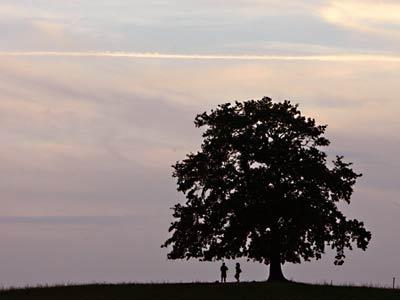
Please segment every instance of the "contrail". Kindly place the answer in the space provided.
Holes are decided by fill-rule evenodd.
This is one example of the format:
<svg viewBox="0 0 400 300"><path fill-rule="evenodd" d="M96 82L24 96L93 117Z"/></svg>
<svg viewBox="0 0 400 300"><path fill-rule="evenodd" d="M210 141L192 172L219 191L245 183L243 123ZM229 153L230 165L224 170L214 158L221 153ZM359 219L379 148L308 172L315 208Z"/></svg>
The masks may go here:
<svg viewBox="0 0 400 300"><path fill-rule="evenodd" d="M101 52L66 52L44 51L36 51L34 52L0 52L0 56L29 57L104 57L150 59L190 60L222 60L233 61L237 60L242 61L316 61L339 62L400 62L400 56L376 54L349 54L327 55L249 55L201 54L174 54L151 52L113 52L109 51Z"/></svg>

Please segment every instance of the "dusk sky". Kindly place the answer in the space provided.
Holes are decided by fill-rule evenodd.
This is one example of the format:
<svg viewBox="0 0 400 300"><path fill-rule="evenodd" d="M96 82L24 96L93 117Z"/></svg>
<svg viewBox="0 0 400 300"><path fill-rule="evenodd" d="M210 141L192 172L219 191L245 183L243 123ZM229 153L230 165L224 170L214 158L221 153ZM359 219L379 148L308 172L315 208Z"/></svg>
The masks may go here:
<svg viewBox="0 0 400 300"><path fill-rule="evenodd" d="M305 282L366 283L390 285L392 277L400 277L400 117L400 1L356 0L301 0L297 1L259 0L146 0L73 0L65 1L43 0L0 0L0 204L0 286L53 283L83 282L216 281L219 275L219 262L167 261L167 250L159 247L168 236L168 228L172 219L170 207L185 198L176 191L171 165L188 153L199 149L202 131L193 126L194 116L221 103L270 97L278 102L287 99L299 104L305 115L315 118L319 124L328 124L327 136L332 142L328 150L330 157L340 154L354 163L354 170L363 173L356 186L351 206L342 206L347 215L364 221L373 236L368 251L353 250L342 267L334 266L334 255L329 250L321 261L283 266L286 277ZM265 265L243 262L243 280L264 280L269 273ZM234 262L228 262L228 279L232 279Z"/></svg>

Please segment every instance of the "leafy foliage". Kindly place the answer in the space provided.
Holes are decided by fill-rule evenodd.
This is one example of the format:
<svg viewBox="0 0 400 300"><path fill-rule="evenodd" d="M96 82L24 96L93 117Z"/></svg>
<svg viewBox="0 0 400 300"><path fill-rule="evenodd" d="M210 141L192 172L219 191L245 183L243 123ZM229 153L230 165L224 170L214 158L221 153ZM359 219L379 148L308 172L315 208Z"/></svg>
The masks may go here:
<svg viewBox="0 0 400 300"><path fill-rule="evenodd" d="M326 127L317 125L314 119L304 117L296 106L287 101L277 103L268 98L258 100L223 104L210 112L197 115L194 125L205 128L201 150L196 153L191 153L182 161L175 163L173 176L177 179L178 190L186 195L186 204L175 204L173 216L175 220L169 229L172 235L163 246L173 246L167 257L171 259L196 258L207 261L243 257L268 264L277 256L280 263L299 263L303 260L320 259L327 245L336 250L335 264L343 264L346 248L351 250L354 245L365 250L372 236L360 221L347 219L337 207L340 202L350 202L356 180L361 175L354 172L351 167L340 155L330 163L322 149L331 143L324 135Z"/></svg>

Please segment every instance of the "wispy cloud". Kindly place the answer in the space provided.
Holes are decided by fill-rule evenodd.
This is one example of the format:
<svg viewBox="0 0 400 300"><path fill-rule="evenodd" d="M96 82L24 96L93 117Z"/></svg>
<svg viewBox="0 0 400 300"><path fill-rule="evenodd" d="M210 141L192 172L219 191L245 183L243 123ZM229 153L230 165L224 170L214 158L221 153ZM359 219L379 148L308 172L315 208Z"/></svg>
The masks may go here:
<svg viewBox="0 0 400 300"><path fill-rule="evenodd" d="M50 224L55 225L59 224L82 225L87 224L105 225L125 223L131 223L136 222L140 218L143 222L143 217L132 215L99 215L77 216L66 216L62 215L60 216L0 216L0 224Z"/></svg>
<svg viewBox="0 0 400 300"><path fill-rule="evenodd" d="M400 38L400 4L398 1L394 1L348 0L333 0L327 5L322 7L320 11L322 17L329 22L343 27L365 32L388 35L396 35Z"/></svg>
<svg viewBox="0 0 400 300"><path fill-rule="evenodd" d="M103 57L114 57L146 59L161 59L184 60L219 60L262 61L315 61L348 62L400 62L400 56L396 55L374 54L352 54L348 55L344 54L332 55L254 55L208 54L178 54L151 52L67 52L37 51L35 52L0 52L0 56L5 56L48 57Z"/></svg>

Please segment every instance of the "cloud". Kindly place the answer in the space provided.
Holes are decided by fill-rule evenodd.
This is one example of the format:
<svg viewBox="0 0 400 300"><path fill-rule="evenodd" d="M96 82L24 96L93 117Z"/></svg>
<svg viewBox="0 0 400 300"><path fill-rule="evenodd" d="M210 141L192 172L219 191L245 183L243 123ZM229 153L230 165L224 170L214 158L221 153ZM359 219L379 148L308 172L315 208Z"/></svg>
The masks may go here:
<svg viewBox="0 0 400 300"><path fill-rule="evenodd" d="M85 225L89 224L102 225L113 225L127 222L131 224L136 223L135 225L140 224L138 221L139 218L143 222L144 217L142 216L113 215L100 215L78 216L65 216L60 216L0 216L0 224L41 224L58 225L62 224L69 225Z"/></svg>
<svg viewBox="0 0 400 300"><path fill-rule="evenodd" d="M322 18L329 22L342 27L364 32L392 36L400 37L400 4L396 1L348 0L333 0L319 10Z"/></svg>
<svg viewBox="0 0 400 300"><path fill-rule="evenodd" d="M254 55L214 54L180 54L149 52L114 52L110 51L102 52L79 52L75 51L69 52L39 51L15 52L0 52L0 56L23 57L92 57L103 57L126 58L149 59L191 60L203 60L254 61L315 61L338 62L400 62L400 56L379 54L357 54L319 55Z"/></svg>
<svg viewBox="0 0 400 300"><path fill-rule="evenodd" d="M37 21L33 21L33 25L41 31L51 37L61 40L64 34L65 26L62 24L45 20L35 20Z"/></svg>
<svg viewBox="0 0 400 300"><path fill-rule="evenodd" d="M39 9L33 6L29 6L29 11L26 6L13 4L6 4L2 3L4 4L0 4L0 15L4 21L4 19L23 19L35 17L37 18L54 19L58 18L61 15L57 14L53 14L45 10Z"/></svg>
<svg viewBox="0 0 400 300"><path fill-rule="evenodd" d="M79 22L79 15L71 13L71 10L66 10L56 5L45 5L45 2L28 3L24 1L17 3L4 0L0 5L0 33L2 37L0 44L1 50L12 49L50 49L54 50L69 49L82 49L79 47L92 46L93 38L93 34L90 34L85 26Z"/></svg>

